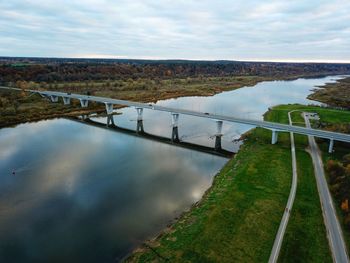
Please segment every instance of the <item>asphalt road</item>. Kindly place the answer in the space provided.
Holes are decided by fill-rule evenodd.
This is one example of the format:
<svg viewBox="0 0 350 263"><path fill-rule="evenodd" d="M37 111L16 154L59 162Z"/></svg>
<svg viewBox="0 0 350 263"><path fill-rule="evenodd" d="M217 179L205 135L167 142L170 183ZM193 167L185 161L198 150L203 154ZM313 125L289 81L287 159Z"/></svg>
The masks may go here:
<svg viewBox="0 0 350 263"><path fill-rule="evenodd" d="M310 147L310 151L314 167L315 175L323 213L324 220L327 232L329 242L334 262L345 263L350 261L347 254L346 247L340 226L329 190L325 175L322 158L318 147L313 136L308 136L309 143ZM303 113L307 129L311 127L307 113Z"/></svg>
<svg viewBox="0 0 350 263"><path fill-rule="evenodd" d="M292 184L289 196L285 210L279 227L269 259L269 263L272 263L277 262L281 247L283 242L283 238L285 233L290 216L291 211L295 198L297 187L297 169L296 154L295 149L294 136L293 132L290 132L291 149L292 161L292 173L293 171L292 180ZM291 115L289 114L292 112L288 112L289 124L292 125Z"/></svg>

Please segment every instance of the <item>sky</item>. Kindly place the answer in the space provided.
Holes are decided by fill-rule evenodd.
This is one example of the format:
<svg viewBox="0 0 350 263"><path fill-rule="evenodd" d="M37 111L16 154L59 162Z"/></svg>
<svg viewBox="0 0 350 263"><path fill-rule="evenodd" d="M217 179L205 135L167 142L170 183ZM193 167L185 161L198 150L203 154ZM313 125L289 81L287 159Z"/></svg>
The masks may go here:
<svg viewBox="0 0 350 263"><path fill-rule="evenodd" d="M350 62L350 0L263 0L158 0L4 0L0 0L0 56L63 57L100 58L176 59L215 60L279 61L301 61Z"/></svg>

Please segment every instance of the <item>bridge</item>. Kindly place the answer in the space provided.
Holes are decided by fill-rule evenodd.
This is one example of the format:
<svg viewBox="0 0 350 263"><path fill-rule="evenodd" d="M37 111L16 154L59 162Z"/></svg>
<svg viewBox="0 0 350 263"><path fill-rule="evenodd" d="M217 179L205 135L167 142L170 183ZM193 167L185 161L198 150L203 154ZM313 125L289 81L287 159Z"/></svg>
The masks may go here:
<svg viewBox="0 0 350 263"><path fill-rule="evenodd" d="M228 116L196 111L161 106L151 103L143 103L125 100L115 99L110 98L93 96L52 91L48 91L13 88L7 87L0 87L1 89L5 89L30 92L38 94L49 99L53 102L58 102L59 98L62 98L64 104L69 105L72 98L80 101L81 107L86 108L89 102L96 102L105 104L106 110L108 116L107 121L107 127L113 121L112 117L113 109L113 105L119 105L133 107L136 109L138 117L138 123L142 124L143 109L149 109L158 111L169 112L172 117L172 128L173 126L172 137L172 141L179 141L178 130L178 122L180 114L193 116L215 120L217 125L217 131L215 137L215 149L221 149L222 126L224 121L227 122L245 124L257 127L268 129L272 131L272 138L271 143L274 144L278 142L278 132L292 132L296 134L308 135L329 140L329 153L333 152L334 141L338 141L350 143L350 134L345 134L336 132L332 132L318 129L308 128L278 123ZM137 131L142 132L141 127L143 127L138 125Z"/></svg>

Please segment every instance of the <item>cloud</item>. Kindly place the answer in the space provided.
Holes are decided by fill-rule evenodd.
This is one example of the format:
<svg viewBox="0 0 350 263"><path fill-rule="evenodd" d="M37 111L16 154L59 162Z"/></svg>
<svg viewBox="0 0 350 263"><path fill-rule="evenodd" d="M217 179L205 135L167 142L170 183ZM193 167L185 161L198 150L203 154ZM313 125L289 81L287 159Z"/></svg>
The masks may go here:
<svg viewBox="0 0 350 263"><path fill-rule="evenodd" d="M244 0L232 1L227 0L211 1L175 1L164 0L156 2L149 0L140 1L84 0L58 1L48 0L14 0L0 2L0 55L13 56L39 56L80 57L99 56L104 57L153 58L220 59L253 60L331 60L350 61L350 24L350 2L345 0L326 1L322 0L268 1Z"/></svg>

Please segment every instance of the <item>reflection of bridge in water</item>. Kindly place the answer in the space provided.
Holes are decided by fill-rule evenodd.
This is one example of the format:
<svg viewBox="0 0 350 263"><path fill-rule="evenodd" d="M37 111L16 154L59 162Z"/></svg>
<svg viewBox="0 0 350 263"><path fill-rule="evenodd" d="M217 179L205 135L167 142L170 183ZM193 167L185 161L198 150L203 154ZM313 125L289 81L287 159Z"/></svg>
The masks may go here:
<svg viewBox="0 0 350 263"><path fill-rule="evenodd" d="M350 135L346 134L322 130L290 125L263 121L240 118L229 116L213 114L205 112L200 112L188 110L165 107L150 103L149 104L130 101L93 96L50 91L32 90L25 90L25 91L39 94L43 97L47 98L52 102L58 102L61 97L65 105L70 104L70 99L76 99L80 101L81 107L86 108L88 105L89 101L91 101L105 104L107 114L108 114L107 126L111 124L114 105L119 105L133 107L137 110L138 120L142 121L143 108L171 113L172 119L172 142L179 142L178 129L178 123L180 114L212 119L216 121L217 131L215 135L215 145L214 149L221 150L221 142L223 121L250 125L253 126L268 129L272 131L272 138L271 143L273 144L277 143L278 137L278 132L292 132L296 134L308 135L330 140L329 152L333 152L334 141L340 141L350 143ZM0 88L14 90L23 91L17 88L0 87ZM136 129L140 132L143 128L141 126Z"/></svg>
<svg viewBox="0 0 350 263"><path fill-rule="evenodd" d="M80 118L76 117L66 117L66 119L92 126L106 129L126 134L133 136L171 145L201 152L220 156L228 158L232 157L234 153L221 148L214 148L206 146L195 144L188 142L180 141L178 134L178 129L173 127L173 131L172 138L165 137L151 134L144 131L143 124L143 120L137 120L136 130L133 130L117 126L114 121L113 115L108 115L106 124L101 122L95 121L86 116Z"/></svg>

